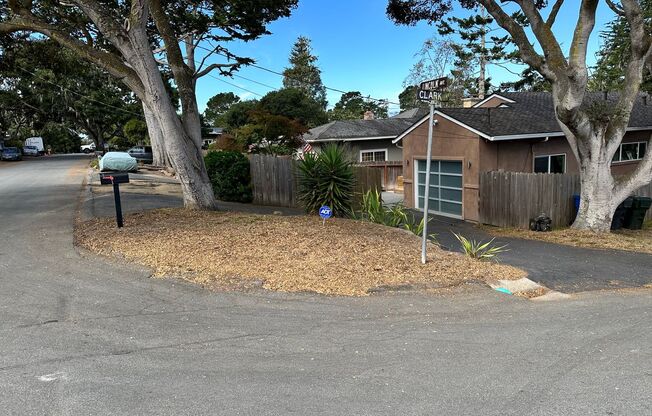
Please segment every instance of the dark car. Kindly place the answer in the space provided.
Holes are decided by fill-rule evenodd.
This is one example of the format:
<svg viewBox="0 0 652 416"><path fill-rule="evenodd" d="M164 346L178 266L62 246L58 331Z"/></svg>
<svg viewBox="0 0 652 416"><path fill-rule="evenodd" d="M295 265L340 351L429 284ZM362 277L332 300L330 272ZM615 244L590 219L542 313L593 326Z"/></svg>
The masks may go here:
<svg viewBox="0 0 652 416"><path fill-rule="evenodd" d="M129 149L127 153L134 158L139 162L146 163L150 164L153 163L153 155L151 146L136 146Z"/></svg>
<svg viewBox="0 0 652 416"><path fill-rule="evenodd" d="M1 160L14 161L22 160L22 155L20 151L17 147L7 147L2 150L2 152L0 158Z"/></svg>

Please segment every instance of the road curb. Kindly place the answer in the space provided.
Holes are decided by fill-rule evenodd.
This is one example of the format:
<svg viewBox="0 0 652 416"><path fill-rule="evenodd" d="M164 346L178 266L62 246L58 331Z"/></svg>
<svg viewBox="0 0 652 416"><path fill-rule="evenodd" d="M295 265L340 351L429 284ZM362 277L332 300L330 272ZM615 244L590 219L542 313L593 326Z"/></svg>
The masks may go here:
<svg viewBox="0 0 652 416"><path fill-rule="evenodd" d="M499 280L491 282L488 282L488 285L495 290L505 293L525 298L534 301L552 301L565 300L571 298L572 296L568 294L552 290L527 278L523 278L515 280Z"/></svg>

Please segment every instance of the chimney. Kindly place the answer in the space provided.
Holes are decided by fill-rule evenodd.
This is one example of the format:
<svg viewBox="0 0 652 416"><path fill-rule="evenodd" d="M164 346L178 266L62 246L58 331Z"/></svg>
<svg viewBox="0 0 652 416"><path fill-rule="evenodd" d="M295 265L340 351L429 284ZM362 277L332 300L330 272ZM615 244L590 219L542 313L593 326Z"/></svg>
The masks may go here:
<svg viewBox="0 0 652 416"><path fill-rule="evenodd" d="M363 119L366 120L372 120L376 117L375 116L373 112L373 111L368 110L364 112Z"/></svg>

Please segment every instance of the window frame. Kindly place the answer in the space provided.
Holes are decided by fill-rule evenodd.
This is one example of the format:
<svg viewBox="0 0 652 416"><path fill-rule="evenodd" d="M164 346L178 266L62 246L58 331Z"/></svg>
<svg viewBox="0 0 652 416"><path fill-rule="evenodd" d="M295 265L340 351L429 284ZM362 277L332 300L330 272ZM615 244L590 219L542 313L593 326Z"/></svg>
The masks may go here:
<svg viewBox="0 0 652 416"><path fill-rule="evenodd" d="M642 144L646 147L645 153L647 153L650 149L647 148L648 141L636 141L634 142L621 142L618 148L617 152L614 153L614 158L618 154L620 160L614 161L612 157L611 165L615 165L636 162L640 162L644 158L640 156L640 148ZM631 145L636 143L637 147L637 158L633 159L623 160L622 157L622 151L623 145Z"/></svg>
<svg viewBox="0 0 652 416"><path fill-rule="evenodd" d="M370 163L383 162L387 162L388 160L388 150L389 149L386 148L382 149L370 149L360 150L359 153L359 159L360 163ZM384 152L384 160L382 161L378 161L374 160L370 161L363 161L362 158L363 153L370 153L372 154L372 158L375 159L375 153L378 152Z"/></svg>
<svg viewBox="0 0 652 416"><path fill-rule="evenodd" d="M535 171L536 163L536 159L539 158L547 158L548 160L548 168L546 174L551 174L550 169L551 171L551 158L557 156L563 156L564 158L563 172L560 174L565 174L567 171L567 154L565 153L558 153L554 154L548 154L534 155L532 165L532 172L535 173L544 173L542 172L537 172Z"/></svg>

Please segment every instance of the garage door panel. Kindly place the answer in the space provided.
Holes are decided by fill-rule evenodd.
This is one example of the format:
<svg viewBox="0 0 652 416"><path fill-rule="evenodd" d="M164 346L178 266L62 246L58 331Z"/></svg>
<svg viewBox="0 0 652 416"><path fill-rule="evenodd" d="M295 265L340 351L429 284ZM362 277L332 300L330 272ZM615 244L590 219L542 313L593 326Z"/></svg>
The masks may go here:
<svg viewBox="0 0 652 416"><path fill-rule="evenodd" d="M429 194L429 211L445 215L459 217L463 217L463 166L461 161L452 161L432 160L431 165L430 185ZM424 204L424 200L426 173L425 175L426 164L426 160L418 160L416 166L416 171L417 207L423 209Z"/></svg>

